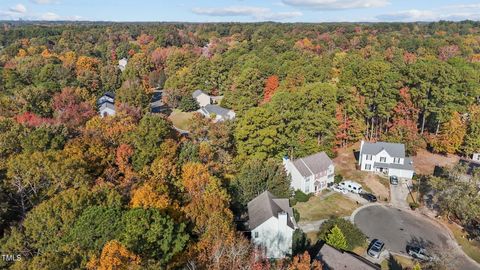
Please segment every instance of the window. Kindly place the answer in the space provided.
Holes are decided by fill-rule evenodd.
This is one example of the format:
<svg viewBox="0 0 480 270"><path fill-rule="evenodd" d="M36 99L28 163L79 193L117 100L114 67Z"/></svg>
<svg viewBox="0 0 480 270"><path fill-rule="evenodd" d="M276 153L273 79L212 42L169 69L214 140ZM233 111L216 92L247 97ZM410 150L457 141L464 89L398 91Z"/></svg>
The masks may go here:
<svg viewBox="0 0 480 270"><path fill-rule="evenodd" d="M259 232L255 231L254 234L254 238L258 238L259 236Z"/></svg>
<svg viewBox="0 0 480 270"><path fill-rule="evenodd" d="M380 157L380 162L385 163L386 161L386 157Z"/></svg>
<svg viewBox="0 0 480 270"><path fill-rule="evenodd" d="M392 162L399 164L400 162L400 158L394 158L394 161Z"/></svg>
<svg viewBox="0 0 480 270"><path fill-rule="evenodd" d="M309 194L308 193L310 192L309 187L308 185L305 189L305 193Z"/></svg>
<svg viewBox="0 0 480 270"><path fill-rule="evenodd" d="M372 160L372 155L366 155L366 160Z"/></svg>
<svg viewBox="0 0 480 270"><path fill-rule="evenodd" d="M365 170L371 170L371 164L366 164L365 166Z"/></svg>

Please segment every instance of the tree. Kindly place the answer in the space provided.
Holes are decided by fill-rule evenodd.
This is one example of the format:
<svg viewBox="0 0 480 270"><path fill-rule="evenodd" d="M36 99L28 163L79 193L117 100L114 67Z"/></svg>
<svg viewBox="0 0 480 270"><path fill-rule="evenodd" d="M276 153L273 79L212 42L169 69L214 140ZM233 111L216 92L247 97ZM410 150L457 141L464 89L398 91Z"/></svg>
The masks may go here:
<svg viewBox="0 0 480 270"><path fill-rule="evenodd" d="M291 196L290 182L290 178L288 177L282 164L274 159L261 160L257 159L250 159L242 164L242 167L232 183L235 191L233 194L238 194L236 199L241 205L245 206L251 200L263 192L267 190L276 196L287 198Z"/></svg>
<svg viewBox="0 0 480 270"><path fill-rule="evenodd" d="M61 93L57 93L53 98L53 104L54 114L57 121L69 127L74 128L78 128L86 123L86 121L95 115L96 113L91 105L80 96L82 89L64 88Z"/></svg>
<svg viewBox="0 0 480 270"><path fill-rule="evenodd" d="M148 209L136 208L127 211L123 217L125 224L125 230L121 238L126 247L138 254L142 254L145 258L154 259L165 265L176 255L184 249L190 237L186 230L186 224L182 223L177 223L169 216L164 214L157 209L151 208Z"/></svg>
<svg viewBox="0 0 480 270"><path fill-rule="evenodd" d="M470 107L470 114L468 122L467 129L464 141L464 145L462 147L463 152L467 155L471 155L474 153L480 152L480 135L479 137L480 131L480 105Z"/></svg>
<svg viewBox="0 0 480 270"><path fill-rule="evenodd" d="M279 86L279 80L278 76L274 75L271 75L273 76L268 77L265 83L263 98L263 102L265 103L270 101L273 95L278 88Z"/></svg>
<svg viewBox="0 0 480 270"><path fill-rule="evenodd" d="M412 270L422 270L422 269L419 263L418 262L413 266Z"/></svg>
<svg viewBox="0 0 480 270"><path fill-rule="evenodd" d="M327 236L325 240L327 244L331 246L341 250L345 250L348 247L346 239L341 230L337 225L335 225Z"/></svg>
<svg viewBox="0 0 480 270"><path fill-rule="evenodd" d="M466 132L466 127L461 115L457 112L455 112L449 121L443 124L440 130L438 137L433 139L431 143L434 151L441 153L455 153L459 150L465 136Z"/></svg>
<svg viewBox="0 0 480 270"><path fill-rule="evenodd" d="M122 103L125 103L131 106L139 108L145 111L149 109L149 103L150 99L145 90L138 80L125 80L120 88L116 92L116 100Z"/></svg>
<svg viewBox="0 0 480 270"><path fill-rule="evenodd" d="M196 100L192 97L188 95L183 97L182 98L180 101L179 106L178 108L182 111L187 112L195 111L199 109L199 106Z"/></svg>
<svg viewBox="0 0 480 270"><path fill-rule="evenodd" d="M351 222L342 218L331 218L320 225L320 230L317 236L321 239L326 240L331 231L332 231L333 227L337 226L341 231L345 237L347 241L347 247L344 249L351 251L356 247L361 246L365 244L366 238L365 234L357 227Z"/></svg>
<svg viewBox="0 0 480 270"><path fill-rule="evenodd" d="M162 194L157 191L149 184L146 184L133 191L132 197L130 203L133 208L140 207L146 209L152 207L152 208L163 209L167 208L171 204L169 199L168 194Z"/></svg>
<svg viewBox="0 0 480 270"><path fill-rule="evenodd" d="M133 146L136 148L132 158L134 169L139 172L144 166L151 163L160 152L159 146L167 139L173 137L173 132L171 122L161 116L153 115L145 115L141 120L137 129L133 132L132 137Z"/></svg>
<svg viewBox="0 0 480 270"><path fill-rule="evenodd" d="M101 255L98 261L93 257L87 266L87 269L92 270L135 270L140 269L140 265L141 261L140 257L136 255L123 246L122 244L115 240L112 240L105 244L102 250Z"/></svg>
<svg viewBox="0 0 480 270"><path fill-rule="evenodd" d="M318 260L314 260L312 264L311 259L311 258L308 252L306 250L303 254L293 257L291 264L288 266L288 270L320 270L322 269L322 265Z"/></svg>

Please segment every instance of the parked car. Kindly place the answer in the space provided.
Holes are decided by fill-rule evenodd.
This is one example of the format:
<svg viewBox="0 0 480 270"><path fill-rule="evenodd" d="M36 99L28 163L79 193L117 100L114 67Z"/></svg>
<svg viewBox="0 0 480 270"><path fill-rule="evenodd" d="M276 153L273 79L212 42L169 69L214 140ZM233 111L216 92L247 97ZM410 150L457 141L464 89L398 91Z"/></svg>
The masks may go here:
<svg viewBox="0 0 480 270"><path fill-rule="evenodd" d="M399 181L397 176L390 176L390 184L394 185L398 185Z"/></svg>
<svg viewBox="0 0 480 270"><path fill-rule="evenodd" d="M413 246L409 245L406 249L408 254L414 258L424 261L431 261L432 259L433 258L429 255L428 254L424 248L417 246Z"/></svg>
<svg viewBox="0 0 480 270"><path fill-rule="evenodd" d="M353 181L348 180L340 183L340 187L342 187L348 191L353 192L351 193L356 193L358 194L363 192L362 186L359 184Z"/></svg>
<svg viewBox="0 0 480 270"><path fill-rule="evenodd" d="M377 239L374 239L371 243L367 251L367 254L372 257L377 258L379 258L382 251L384 247L384 243L381 241Z"/></svg>
<svg viewBox="0 0 480 270"><path fill-rule="evenodd" d="M370 202L377 202L377 197L374 195L370 193L366 193L365 192L358 194L363 198Z"/></svg>
<svg viewBox="0 0 480 270"><path fill-rule="evenodd" d="M338 185L339 184L334 184L336 185L333 185L332 189L337 192L338 192L345 194L349 192L345 189L345 188Z"/></svg>

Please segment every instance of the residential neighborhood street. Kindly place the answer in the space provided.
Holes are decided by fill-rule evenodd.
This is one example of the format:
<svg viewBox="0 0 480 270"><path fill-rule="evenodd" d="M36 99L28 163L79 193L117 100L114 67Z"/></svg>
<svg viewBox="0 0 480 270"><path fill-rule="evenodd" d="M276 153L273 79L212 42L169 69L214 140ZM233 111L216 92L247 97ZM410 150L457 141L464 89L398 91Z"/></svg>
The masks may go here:
<svg viewBox="0 0 480 270"><path fill-rule="evenodd" d="M407 244L419 244L429 249L436 248L449 253L452 258L452 263L456 269L466 270L469 269L480 269L480 266L465 255L461 249L450 236L448 231L433 221L409 210L404 210L379 204L365 207L357 212L353 218L356 225L366 234L369 239L380 239L385 242L386 249L394 253L406 254L406 248Z"/></svg>

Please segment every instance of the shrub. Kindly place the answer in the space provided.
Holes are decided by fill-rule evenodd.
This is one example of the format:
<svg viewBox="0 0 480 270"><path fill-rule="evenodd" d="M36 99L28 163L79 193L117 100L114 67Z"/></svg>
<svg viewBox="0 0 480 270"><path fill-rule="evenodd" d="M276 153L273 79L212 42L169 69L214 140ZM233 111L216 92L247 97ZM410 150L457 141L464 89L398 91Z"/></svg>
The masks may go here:
<svg viewBox="0 0 480 270"><path fill-rule="evenodd" d="M346 250L352 251L355 247L364 245L366 241L366 236L352 223L348 220L341 218L333 218L326 221L320 226L320 230L318 235L320 239L326 241L328 236L333 228L336 226L341 230L347 241L347 245Z"/></svg>
<svg viewBox="0 0 480 270"><path fill-rule="evenodd" d="M410 202L409 205L412 210L414 210L418 208L419 206L420 205L416 202Z"/></svg>
<svg viewBox="0 0 480 270"><path fill-rule="evenodd" d="M297 209L293 208L293 215L296 222L299 222L300 218L300 214Z"/></svg>
<svg viewBox="0 0 480 270"><path fill-rule="evenodd" d="M334 183L337 184L338 184L344 180L342 179L344 179L342 175L335 175L334 178Z"/></svg>
<svg viewBox="0 0 480 270"><path fill-rule="evenodd" d="M182 111L187 112L198 110L199 108L197 101L190 96L184 96L180 101L179 106L178 108Z"/></svg>
<svg viewBox="0 0 480 270"><path fill-rule="evenodd" d="M306 194L303 192L299 190L296 190L294 195L294 199L298 202L307 202L310 198L313 195L309 194Z"/></svg>

